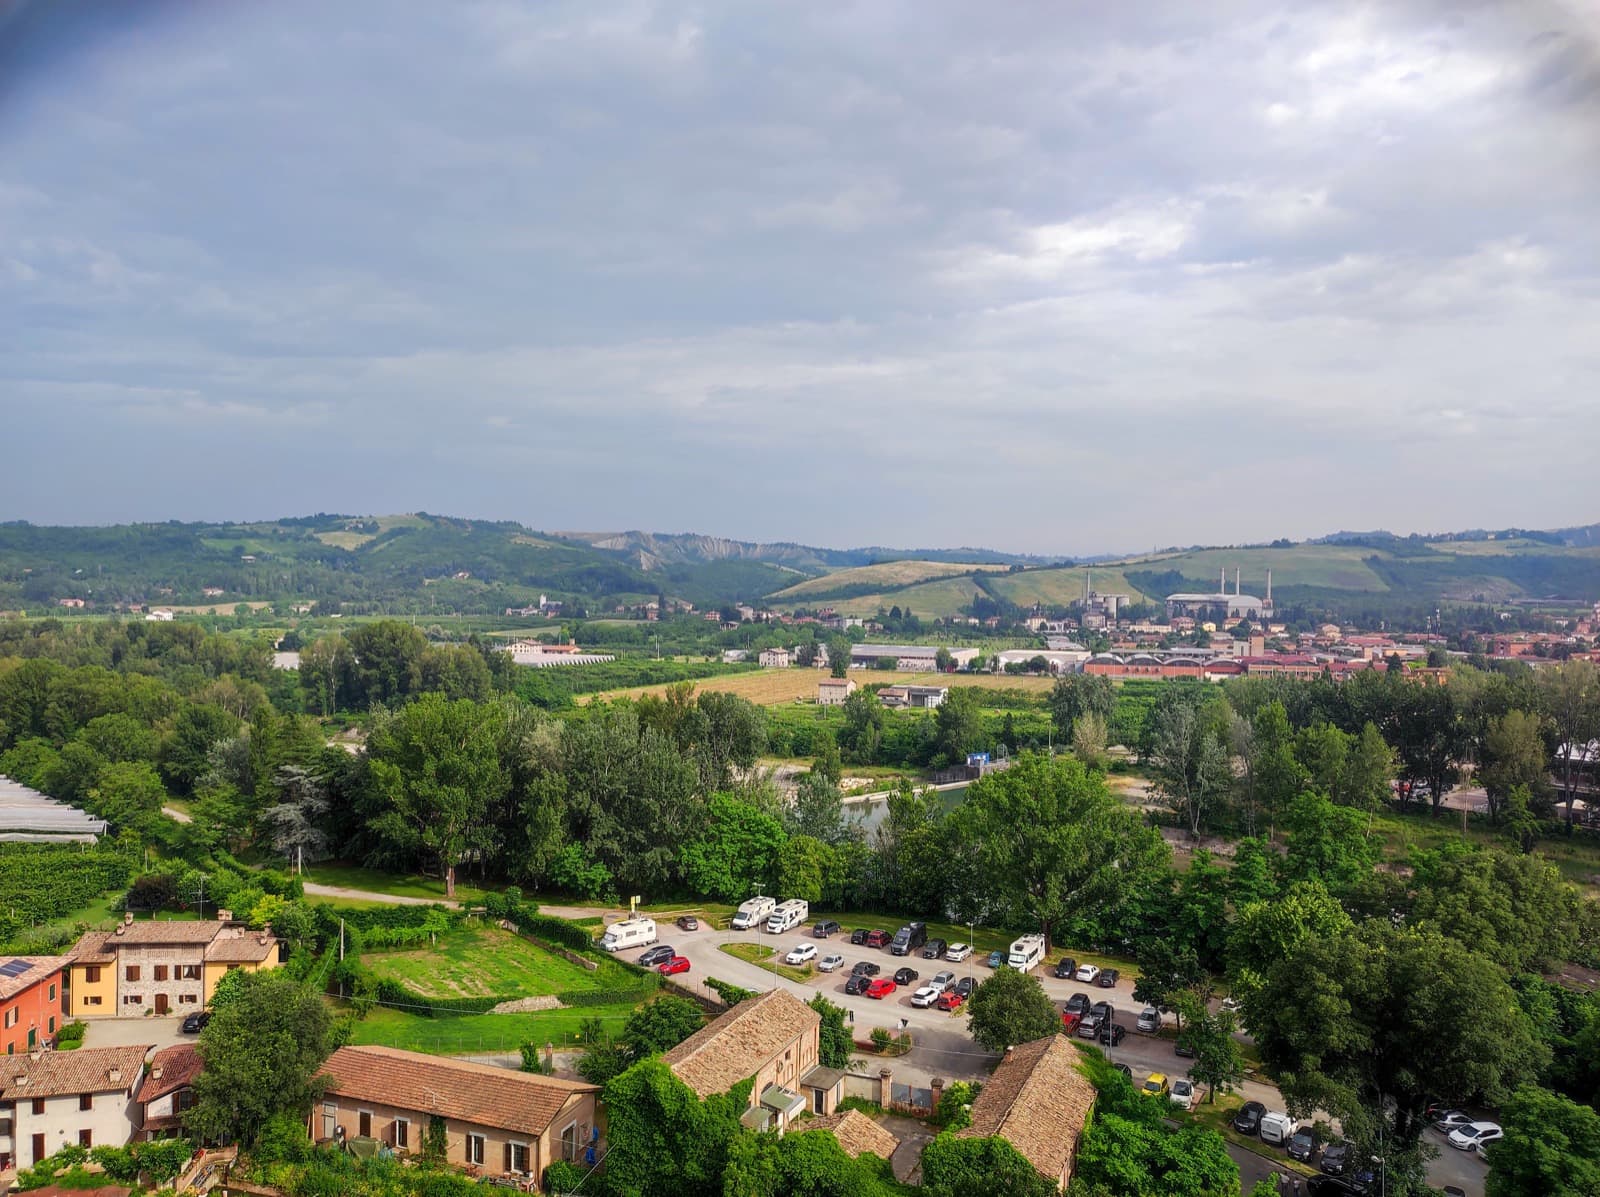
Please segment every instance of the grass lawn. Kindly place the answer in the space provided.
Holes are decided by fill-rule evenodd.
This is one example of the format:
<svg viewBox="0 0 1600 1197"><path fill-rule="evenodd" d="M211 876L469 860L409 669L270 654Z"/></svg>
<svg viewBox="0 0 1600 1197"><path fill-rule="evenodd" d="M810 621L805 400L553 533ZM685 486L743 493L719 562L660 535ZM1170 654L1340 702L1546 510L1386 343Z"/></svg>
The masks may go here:
<svg viewBox="0 0 1600 1197"><path fill-rule="evenodd" d="M1385 839L1385 858L1403 862L1412 848L1427 850L1463 839L1480 846L1510 847L1502 831L1482 816L1468 815L1464 830L1460 811L1443 811L1436 819L1425 809L1402 814L1389 812L1374 816L1374 830ZM1569 838L1561 835L1545 836L1536 843L1534 852L1556 866L1564 878L1586 889L1592 896L1600 891L1600 839L1579 834Z"/></svg>
<svg viewBox="0 0 1600 1197"><path fill-rule="evenodd" d="M811 966L795 967L776 962L769 959L775 955L775 949L762 944L742 942L719 944L719 950L729 955L752 963L774 974L799 982L810 980L813 971Z"/></svg>
<svg viewBox="0 0 1600 1197"><path fill-rule="evenodd" d="M480 924L462 927L440 937L437 947L424 946L402 949L366 949L361 960L375 975L396 979L418 993L437 998L497 996L507 998L544 995L573 990L635 988L638 983L636 976L612 960L602 959L593 973L512 933L493 926Z"/></svg>
<svg viewBox="0 0 1600 1197"><path fill-rule="evenodd" d="M309 883L374 892L391 896L434 899L442 903L446 901L443 879L418 875L397 875L353 865L325 862L306 868L302 879ZM476 887L458 882L456 889L456 900L466 902L482 901L485 891Z"/></svg>
<svg viewBox="0 0 1600 1197"><path fill-rule="evenodd" d="M353 1023L351 1043L388 1046L442 1055L516 1051L522 1042L571 1047L577 1045L580 1028L588 1020L598 1018L609 1030L618 1031L633 1009L626 1005L553 1010L520 1014L459 1015L431 1017L380 1007Z"/></svg>

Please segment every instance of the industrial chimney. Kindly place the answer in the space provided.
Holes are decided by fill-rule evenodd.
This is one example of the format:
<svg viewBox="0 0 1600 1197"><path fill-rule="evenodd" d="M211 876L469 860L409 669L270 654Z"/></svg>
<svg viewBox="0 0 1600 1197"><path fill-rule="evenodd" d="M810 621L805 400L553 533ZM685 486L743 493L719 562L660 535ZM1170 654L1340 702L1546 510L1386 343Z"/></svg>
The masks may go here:
<svg viewBox="0 0 1600 1197"><path fill-rule="evenodd" d="M1242 594L1241 585L1241 576L1242 572L1240 568L1236 566L1235 593L1236 597Z"/></svg>

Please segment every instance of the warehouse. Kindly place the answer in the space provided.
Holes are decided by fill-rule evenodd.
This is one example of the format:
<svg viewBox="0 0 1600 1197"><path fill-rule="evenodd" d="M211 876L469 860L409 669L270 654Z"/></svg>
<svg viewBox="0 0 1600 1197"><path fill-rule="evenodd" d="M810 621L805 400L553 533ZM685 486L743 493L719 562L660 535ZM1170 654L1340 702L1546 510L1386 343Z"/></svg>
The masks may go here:
<svg viewBox="0 0 1600 1197"><path fill-rule="evenodd" d="M942 646L875 644L859 644L852 646L850 664L851 668L874 668L880 659L893 659L897 670L908 672L923 672L937 670L936 659ZM946 649L955 667L964 668L978 656L978 649L951 648Z"/></svg>

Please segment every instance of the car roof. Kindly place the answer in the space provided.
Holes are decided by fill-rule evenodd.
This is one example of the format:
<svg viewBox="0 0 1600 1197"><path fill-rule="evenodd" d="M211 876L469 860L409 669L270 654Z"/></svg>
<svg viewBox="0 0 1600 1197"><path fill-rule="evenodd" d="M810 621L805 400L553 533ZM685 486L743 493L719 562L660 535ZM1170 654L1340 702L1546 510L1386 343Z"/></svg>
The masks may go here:
<svg viewBox="0 0 1600 1197"><path fill-rule="evenodd" d="M1165 1081L1166 1077L1165 1074L1157 1073L1151 1073L1147 1079L1147 1081Z"/></svg>

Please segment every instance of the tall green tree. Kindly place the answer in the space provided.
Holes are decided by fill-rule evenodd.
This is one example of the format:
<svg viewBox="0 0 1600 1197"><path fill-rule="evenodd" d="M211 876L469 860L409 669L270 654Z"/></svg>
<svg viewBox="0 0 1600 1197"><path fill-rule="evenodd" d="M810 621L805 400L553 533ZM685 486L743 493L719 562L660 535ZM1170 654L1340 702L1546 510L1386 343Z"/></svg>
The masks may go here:
<svg viewBox="0 0 1600 1197"><path fill-rule="evenodd" d="M731 1147L742 1134L738 1119L748 1100L750 1080L735 1086L731 1094L716 1095L702 1101L658 1059L650 1058L634 1065L604 1085L603 1100L607 1111L609 1150L606 1161L606 1191L616 1197L724 1197L723 1179Z"/></svg>
<svg viewBox="0 0 1600 1197"><path fill-rule="evenodd" d="M775 878L778 861L786 839L780 820L735 795L718 793L709 798L701 826L684 841L680 853L684 879L696 893L735 903L770 887Z"/></svg>
<svg viewBox="0 0 1600 1197"><path fill-rule="evenodd" d="M1103 727L1110 723L1115 706L1115 688L1110 678L1087 674L1065 674L1055 682L1048 699L1048 705L1057 736L1063 740L1070 738L1079 720L1089 715L1098 716Z"/></svg>
<svg viewBox="0 0 1600 1197"><path fill-rule="evenodd" d="M1010 1046L1033 1041L1060 1032L1060 1016L1052 999L1047 995L1038 979L1029 974L1009 968L997 970L977 986L968 1002L968 1025L974 1041L988 1050L999 1052Z"/></svg>
<svg viewBox="0 0 1600 1197"><path fill-rule="evenodd" d="M807 1004L820 1015L821 1020L819 1043L819 1065L830 1068L845 1068L854 1050L853 1037L845 1022L845 1009L831 1002L819 992Z"/></svg>
<svg viewBox="0 0 1600 1197"><path fill-rule="evenodd" d="M1564 802L1567 823L1571 826L1577 792L1573 782L1574 763L1581 760L1586 746L1600 735L1600 670L1589 661L1569 661L1551 669L1541 671L1538 676L1539 690L1544 712L1551 721L1556 743L1556 765L1561 778L1561 796Z"/></svg>
<svg viewBox="0 0 1600 1197"><path fill-rule="evenodd" d="M947 1131L935 1137L924 1150L922 1157L922 1190L926 1197L989 1197L996 1193L1005 1193L1013 1197L1051 1197L1058 1192L1058 1185L1041 1175L1011 1143L1000 1137L960 1137Z"/></svg>
<svg viewBox="0 0 1600 1197"><path fill-rule="evenodd" d="M1479 777L1485 788L1491 821L1497 821L1502 807L1512 790L1520 786L1526 787L1534 800L1544 799L1548 809L1548 765L1546 748L1539 718L1526 712L1514 710L1490 720L1485 734L1483 756L1479 766Z"/></svg>
<svg viewBox="0 0 1600 1197"><path fill-rule="evenodd" d="M952 686L937 709L935 717L935 748L950 764L964 761L968 753L984 747L981 712L977 694L971 687Z"/></svg>
<svg viewBox="0 0 1600 1197"><path fill-rule="evenodd" d="M1153 789L1185 823L1192 837L1198 838L1212 808L1227 792L1234 780L1229 750L1209 713L1198 702L1181 699L1159 705L1153 714L1151 724L1152 747L1149 759L1154 778Z"/></svg>
<svg viewBox="0 0 1600 1197"><path fill-rule="evenodd" d="M1499 1115L1505 1138L1486 1149L1490 1168L1486 1185L1486 1197L1596 1197L1600 1192L1600 1115L1593 1109L1537 1087L1529 1086L1517 1089Z"/></svg>

